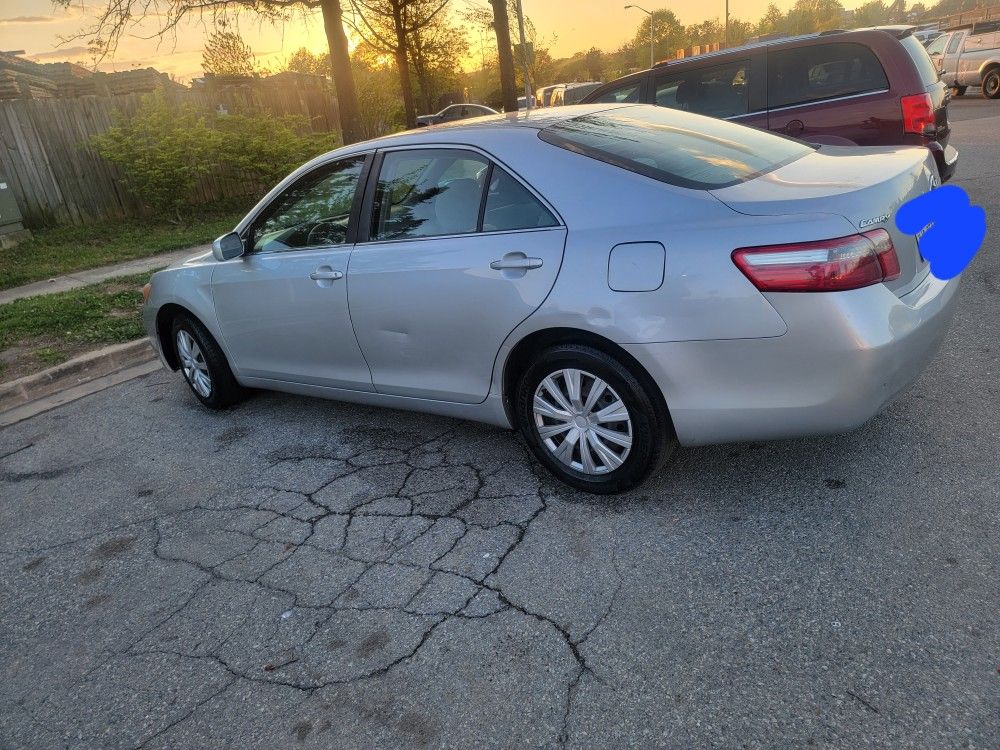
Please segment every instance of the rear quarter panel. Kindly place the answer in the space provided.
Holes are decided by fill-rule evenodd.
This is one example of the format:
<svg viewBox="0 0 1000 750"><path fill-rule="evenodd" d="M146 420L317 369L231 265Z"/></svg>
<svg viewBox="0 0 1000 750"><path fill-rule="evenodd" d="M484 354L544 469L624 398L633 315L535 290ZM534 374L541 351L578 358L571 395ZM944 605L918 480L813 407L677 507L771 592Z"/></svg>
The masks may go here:
<svg viewBox="0 0 1000 750"><path fill-rule="evenodd" d="M734 211L708 193L678 188L539 141L542 148L521 173L560 213L569 228L562 269L548 298L512 335L513 343L532 331L555 327L579 328L597 333L618 343L639 343L780 336L786 331L784 320L732 262L731 253L738 247L842 236L856 231L842 216L820 213L808 216L750 217ZM660 242L666 250L663 283L652 292L614 292L608 285L608 259L614 245L632 242Z"/></svg>

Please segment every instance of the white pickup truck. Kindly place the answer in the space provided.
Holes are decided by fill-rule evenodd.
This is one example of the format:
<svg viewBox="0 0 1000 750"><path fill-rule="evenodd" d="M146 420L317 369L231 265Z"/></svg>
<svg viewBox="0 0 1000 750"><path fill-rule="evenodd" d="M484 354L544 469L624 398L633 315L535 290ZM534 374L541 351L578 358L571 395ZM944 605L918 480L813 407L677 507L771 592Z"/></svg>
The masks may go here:
<svg viewBox="0 0 1000 750"><path fill-rule="evenodd" d="M992 99L1000 98L1000 21L986 21L947 30L927 46L927 52L941 73L941 78L952 90L955 95L960 96L964 94L968 86L982 86L982 96Z"/></svg>

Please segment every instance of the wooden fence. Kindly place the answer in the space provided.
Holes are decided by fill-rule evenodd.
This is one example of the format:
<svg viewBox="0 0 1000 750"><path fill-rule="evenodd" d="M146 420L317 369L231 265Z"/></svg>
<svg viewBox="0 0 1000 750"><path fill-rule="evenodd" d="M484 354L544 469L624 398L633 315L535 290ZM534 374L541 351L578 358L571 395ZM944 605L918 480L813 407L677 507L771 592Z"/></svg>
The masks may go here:
<svg viewBox="0 0 1000 750"><path fill-rule="evenodd" d="M61 224L83 224L97 220L141 216L145 213L142 204L123 182L119 169L98 155L87 143L92 136L104 132L111 124L113 111L134 112L142 102L140 93L122 96L34 100L13 100L0 102L0 180L6 181L13 190L26 226L33 228ZM337 104L328 92L320 88L305 90L292 85L227 89L210 92L186 91L169 94L210 110L269 112L276 115L291 114L307 116L314 132L327 132L337 128ZM241 196L239 182L207 176L198 184L195 200L204 203Z"/></svg>

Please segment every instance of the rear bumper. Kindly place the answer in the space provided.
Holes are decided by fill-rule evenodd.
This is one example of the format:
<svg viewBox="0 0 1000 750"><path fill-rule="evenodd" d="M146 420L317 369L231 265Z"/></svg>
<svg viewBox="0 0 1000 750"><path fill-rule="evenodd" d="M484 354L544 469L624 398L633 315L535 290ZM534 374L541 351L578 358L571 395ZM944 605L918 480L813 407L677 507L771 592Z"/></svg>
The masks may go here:
<svg viewBox="0 0 1000 750"><path fill-rule="evenodd" d="M818 294L772 294L767 297L788 324L788 332L780 337L625 345L626 349L642 363L662 388L681 444L687 445L811 436L852 430L870 419L921 373L944 337L954 308L959 279L944 282L929 275L910 293L899 299L882 284L842 293Z"/></svg>
<svg viewBox="0 0 1000 750"><path fill-rule="evenodd" d="M954 175L957 168L958 152L955 148L949 145L943 145L935 140L927 144L927 145L935 159L942 184L951 179Z"/></svg>

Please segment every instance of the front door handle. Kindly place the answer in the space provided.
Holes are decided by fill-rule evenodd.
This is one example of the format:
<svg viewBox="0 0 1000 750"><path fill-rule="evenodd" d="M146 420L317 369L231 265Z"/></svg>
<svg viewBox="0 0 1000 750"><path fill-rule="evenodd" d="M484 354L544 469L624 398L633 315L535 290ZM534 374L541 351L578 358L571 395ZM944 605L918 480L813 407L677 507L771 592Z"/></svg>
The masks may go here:
<svg viewBox="0 0 1000 750"><path fill-rule="evenodd" d="M542 267L544 261L540 258L532 257L528 257L522 253L518 252L516 253L508 253L502 259L493 261L490 265L491 269L496 270L520 270L525 271Z"/></svg>
<svg viewBox="0 0 1000 750"><path fill-rule="evenodd" d="M309 278L313 280L338 280L342 278L344 274L342 272L326 268L320 268L310 274Z"/></svg>

